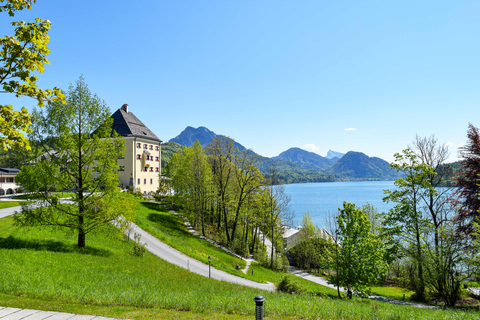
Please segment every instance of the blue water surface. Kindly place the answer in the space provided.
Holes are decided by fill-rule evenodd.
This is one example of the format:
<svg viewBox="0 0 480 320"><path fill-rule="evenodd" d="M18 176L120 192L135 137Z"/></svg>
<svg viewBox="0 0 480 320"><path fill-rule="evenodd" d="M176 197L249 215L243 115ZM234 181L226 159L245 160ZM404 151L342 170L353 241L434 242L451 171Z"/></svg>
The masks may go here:
<svg viewBox="0 0 480 320"><path fill-rule="evenodd" d="M292 184L284 185L286 193L291 197L290 206L294 214L294 226L300 225L303 216L306 211L310 212L313 222L320 227L327 227L325 219L329 212L337 212L338 208L343 207L343 201L351 202L359 206L365 205L367 203L372 205L380 212L389 210L394 205L391 203L387 204L382 201L384 194L383 190L388 189L392 190L394 187L393 181L357 181L353 182L334 182L314 183Z"/></svg>

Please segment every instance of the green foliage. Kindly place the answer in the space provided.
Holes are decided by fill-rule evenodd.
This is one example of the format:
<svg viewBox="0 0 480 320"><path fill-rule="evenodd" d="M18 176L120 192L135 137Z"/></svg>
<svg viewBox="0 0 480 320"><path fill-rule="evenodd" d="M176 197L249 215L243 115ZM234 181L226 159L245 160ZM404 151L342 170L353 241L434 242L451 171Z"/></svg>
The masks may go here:
<svg viewBox="0 0 480 320"><path fill-rule="evenodd" d="M67 104L51 103L42 111L34 113L33 135L43 149L43 155L35 159L32 164L24 166L16 178L25 190L44 194L45 201L35 207L25 206L21 212L15 215L16 222L20 225L29 226L56 226L78 232L78 247L85 247L85 235L109 225L115 221L119 227L125 228L124 222L130 219L132 204L131 197L118 191L118 159L125 153L124 140L111 130L112 121L109 110L104 101L90 92L82 77L74 85L71 85L67 94ZM76 206L59 204L57 199L47 196L50 190L75 190L76 195L72 200ZM53 144L54 150L50 148Z"/></svg>
<svg viewBox="0 0 480 320"><path fill-rule="evenodd" d="M384 260L384 247L382 241L375 235L371 231L371 225L367 215L361 209L350 203L344 202L343 207L336 218L338 228L336 231L336 239L339 244L337 250L339 250L338 258L334 259L334 267L337 271L336 275L330 277L329 281L334 284L346 288L356 294L363 295L366 291L367 286L373 284L387 272L387 265Z"/></svg>
<svg viewBox="0 0 480 320"><path fill-rule="evenodd" d="M57 88L42 90L37 85L38 77L34 73L43 73L45 64L50 64L46 57L50 52L47 46L49 41L48 32L51 26L50 21L36 18L34 22L14 21L10 23L15 28L14 35L0 38L0 85L2 89L1 93L12 93L17 97L26 96L36 99L39 107L44 106L45 101L63 101L64 95ZM29 148L28 139L24 136L24 132L30 133L31 115L24 106L18 111L14 111L13 105L0 105L0 148L5 150L17 146ZM31 9L31 1L25 0L6 0L4 5L0 7L0 12L7 12L12 18L17 10Z"/></svg>
<svg viewBox="0 0 480 320"><path fill-rule="evenodd" d="M147 247L146 249L147 244L141 242L141 235L137 233L134 234L133 254L133 255L138 256L143 256L147 251Z"/></svg>
<svg viewBox="0 0 480 320"><path fill-rule="evenodd" d="M161 151L162 167L165 167L170 161L172 157L175 153L181 153L183 149L185 147L175 142L165 142L167 143L162 143L161 147Z"/></svg>
<svg viewBox="0 0 480 320"><path fill-rule="evenodd" d="M297 244L289 250L291 264L301 269L327 269L331 264L333 245L332 243L320 237L312 237L304 240Z"/></svg>
<svg viewBox="0 0 480 320"><path fill-rule="evenodd" d="M287 275L282 278L282 280L278 283L277 288L278 291L286 293L291 294L297 293L298 294L303 292L304 290L295 280L293 276L289 276Z"/></svg>

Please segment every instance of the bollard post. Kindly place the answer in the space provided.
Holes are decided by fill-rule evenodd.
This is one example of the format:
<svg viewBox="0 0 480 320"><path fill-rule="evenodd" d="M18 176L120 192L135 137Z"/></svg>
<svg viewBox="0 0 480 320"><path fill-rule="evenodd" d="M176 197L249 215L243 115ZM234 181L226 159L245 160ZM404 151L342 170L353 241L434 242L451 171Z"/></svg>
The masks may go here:
<svg viewBox="0 0 480 320"><path fill-rule="evenodd" d="M208 256L209 266L209 278L211 278L211 256Z"/></svg>
<svg viewBox="0 0 480 320"><path fill-rule="evenodd" d="M266 299L261 296L257 296L252 300L254 300L256 304L255 309L255 320L263 320L264 313L263 312L263 304L265 300Z"/></svg>

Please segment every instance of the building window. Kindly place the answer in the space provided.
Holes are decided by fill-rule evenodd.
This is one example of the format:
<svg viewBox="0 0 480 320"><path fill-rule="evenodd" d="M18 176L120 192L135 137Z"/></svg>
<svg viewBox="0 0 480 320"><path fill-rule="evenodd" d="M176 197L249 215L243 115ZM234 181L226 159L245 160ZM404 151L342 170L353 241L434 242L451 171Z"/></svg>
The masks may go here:
<svg viewBox="0 0 480 320"><path fill-rule="evenodd" d="M145 177L144 182L144 184L147 184L147 179Z"/></svg>
<svg viewBox="0 0 480 320"><path fill-rule="evenodd" d="M144 149L148 149L148 145L146 144L144 144Z"/></svg>
<svg viewBox="0 0 480 320"><path fill-rule="evenodd" d="M153 172L153 167L150 167L150 172Z"/></svg>
<svg viewBox="0 0 480 320"><path fill-rule="evenodd" d="M120 159L118 160L122 160L126 157L122 156L118 158Z"/></svg>
<svg viewBox="0 0 480 320"><path fill-rule="evenodd" d="M153 145L150 145L149 148L151 150L153 150Z"/></svg>
<svg viewBox="0 0 480 320"><path fill-rule="evenodd" d="M5 183L5 177L0 177L0 183Z"/></svg>
<svg viewBox="0 0 480 320"><path fill-rule="evenodd" d="M14 177L6 177L6 182L9 183L14 183Z"/></svg>
<svg viewBox="0 0 480 320"><path fill-rule="evenodd" d="M159 167L156 167L155 170L155 172L159 172Z"/></svg>
<svg viewBox="0 0 480 320"><path fill-rule="evenodd" d="M159 151L159 146L156 146L155 149L155 151Z"/></svg>
<svg viewBox="0 0 480 320"><path fill-rule="evenodd" d="M137 143L137 148L141 148L141 143Z"/></svg>
<svg viewBox="0 0 480 320"><path fill-rule="evenodd" d="M146 155L146 160L149 160L150 156L148 155Z"/></svg>
<svg viewBox="0 0 480 320"><path fill-rule="evenodd" d="M141 181L139 177L138 179L138 183L136 184L140 185Z"/></svg>
<svg viewBox="0 0 480 320"><path fill-rule="evenodd" d="M153 184L153 179L150 179L150 184Z"/></svg>
<svg viewBox="0 0 480 320"><path fill-rule="evenodd" d="M125 171L125 166L119 166L119 171Z"/></svg>
<svg viewBox="0 0 480 320"><path fill-rule="evenodd" d="M141 160L141 155L139 154L137 154L137 160Z"/></svg>
<svg viewBox="0 0 480 320"><path fill-rule="evenodd" d="M157 161L159 161L159 157L157 155L155 158L155 161L159 162Z"/></svg>
<svg viewBox="0 0 480 320"><path fill-rule="evenodd" d="M148 167L145 167L144 170L146 173L148 171Z"/></svg>

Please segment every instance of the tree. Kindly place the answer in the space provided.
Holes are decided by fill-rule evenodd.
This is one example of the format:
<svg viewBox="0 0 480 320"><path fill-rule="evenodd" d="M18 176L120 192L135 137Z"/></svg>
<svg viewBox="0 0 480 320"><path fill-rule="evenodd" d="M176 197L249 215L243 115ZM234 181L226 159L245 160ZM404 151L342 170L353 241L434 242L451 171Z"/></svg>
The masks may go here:
<svg viewBox="0 0 480 320"><path fill-rule="evenodd" d="M470 123L467 133L467 142L464 146L460 148L460 154L463 159L460 173L456 179L456 190L454 194L455 196L453 202L458 208L458 213L456 220L460 222L460 229L468 234L472 233L474 229L472 223L476 217L479 217L480 203L479 193L480 191L479 183L480 171L480 134L478 129L471 124Z"/></svg>
<svg viewBox="0 0 480 320"><path fill-rule="evenodd" d="M281 242L283 238L284 227L290 224L293 215L289 205L290 197L286 194L282 185L275 185L277 178L277 173L276 168L272 166L269 169L269 175L270 179L269 184L264 190L267 202L266 223L266 231L271 239L272 245L270 256L270 268L273 269L274 265L275 251L282 247L282 243Z"/></svg>
<svg viewBox="0 0 480 320"><path fill-rule="evenodd" d="M85 248L85 234L100 230L113 222L118 223L128 220L133 205L127 195L118 193L118 160L124 153L124 141L111 128L113 119L109 118L110 113L104 101L90 92L82 77L73 85L71 85L67 94L67 104L51 103L44 110L34 113L33 134L43 147L44 154L22 168L17 178L22 187L29 191L41 193L45 201L38 206L25 206L22 212L15 214L15 220L18 224L30 226L38 225L62 227L78 232L78 247ZM58 198L50 197L48 193L51 189L64 190L72 190L77 194L73 200L74 205L59 203Z"/></svg>
<svg viewBox="0 0 480 320"><path fill-rule="evenodd" d="M64 96L58 88L42 90L37 85L38 76L31 74L35 72L43 73L45 64L50 64L46 57L50 52L47 46L49 41L48 32L51 26L50 21L37 18L34 22L15 21L11 23L15 28L14 35L0 38L0 84L2 88L1 93L11 93L18 97L26 96L36 99L39 107L43 107L46 101L63 101ZM14 111L13 105L0 105L0 147L6 150L14 146L21 146L29 149L28 139L23 135L31 130L27 127L31 124L31 115L24 106L20 111ZM7 12L12 18L18 10L31 9L32 0L0 0L4 5L0 6L0 12Z"/></svg>
<svg viewBox="0 0 480 320"><path fill-rule="evenodd" d="M336 224L338 228L335 233L337 236L337 243L339 254L338 259L335 259L335 268L338 270L336 275L330 277L329 281L337 286L337 290L340 286L347 289L347 295L351 298L353 293L363 295L367 286L373 283L385 274L387 270L387 264L383 261L384 250L383 243L371 231L371 226L367 214L353 204L344 202L343 209L339 209L339 213L336 218Z"/></svg>
<svg viewBox="0 0 480 320"><path fill-rule="evenodd" d="M421 208L421 200L427 196L428 192L431 192L431 186L426 178L433 174L433 168L427 165L421 163L413 151L408 148L401 153L395 154L395 160L389 166L405 175L395 181L396 191L385 190L386 196L383 200L387 202L393 202L397 204L384 216L384 224L389 233L399 239L398 243L403 243L405 251L413 258L416 263L417 275L412 278L417 299L421 301L425 300L425 277L424 273L425 263L424 250L422 246L422 238L425 231L427 230L429 221L423 214Z"/></svg>

